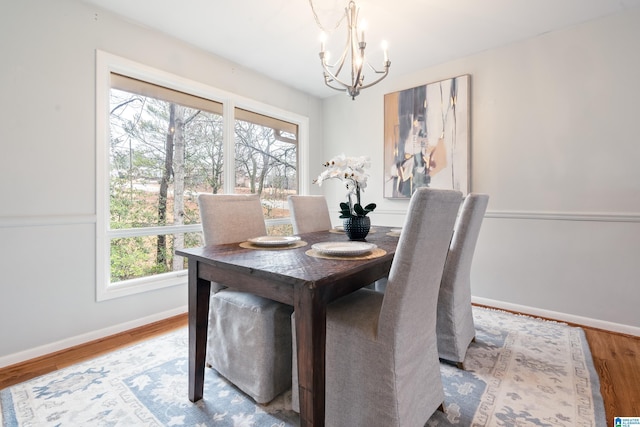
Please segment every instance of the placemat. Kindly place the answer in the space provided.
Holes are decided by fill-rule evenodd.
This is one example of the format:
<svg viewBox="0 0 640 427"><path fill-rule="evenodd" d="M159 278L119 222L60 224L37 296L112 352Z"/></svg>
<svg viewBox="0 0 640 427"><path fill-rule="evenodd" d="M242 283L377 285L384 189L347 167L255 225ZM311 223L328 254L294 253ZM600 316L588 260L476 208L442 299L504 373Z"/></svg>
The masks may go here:
<svg viewBox="0 0 640 427"><path fill-rule="evenodd" d="M300 240L288 245L276 246L264 246L256 245L250 242L246 241L239 244L239 246L244 248L258 250L281 250L297 248L305 246L308 244L306 241Z"/></svg>
<svg viewBox="0 0 640 427"><path fill-rule="evenodd" d="M374 259L383 256L387 253L384 249L376 248L371 251L371 252L356 256L342 256L328 255L322 254L313 249L307 250L305 253L309 256L326 259L337 260L361 260Z"/></svg>
<svg viewBox="0 0 640 427"><path fill-rule="evenodd" d="M395 237L399 237L401 234L401 232L392 232L394 231L386 233L387 236Z"/></svg>

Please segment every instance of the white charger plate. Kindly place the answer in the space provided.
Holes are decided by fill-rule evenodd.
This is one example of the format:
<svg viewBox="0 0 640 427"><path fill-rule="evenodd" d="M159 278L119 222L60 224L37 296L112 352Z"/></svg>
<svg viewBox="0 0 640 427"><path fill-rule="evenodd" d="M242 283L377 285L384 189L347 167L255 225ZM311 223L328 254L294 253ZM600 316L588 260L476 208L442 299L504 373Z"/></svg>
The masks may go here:
<svg viewBox="0 0 640 427"><path fill-rule="evenodd" d="M372 243L352 241L347 241L345 242L324 242L313 244L311 248L321 254L336 256L357 256L371 251L378 247Z"/></svg>
<svg viewBox="0 0 640 427"><path fill-rule="evenodd" d="M268 247L269 246L284 246L292 244L300 240L300 236L262 236L248 239L249 242L255 245Z"/></svg>

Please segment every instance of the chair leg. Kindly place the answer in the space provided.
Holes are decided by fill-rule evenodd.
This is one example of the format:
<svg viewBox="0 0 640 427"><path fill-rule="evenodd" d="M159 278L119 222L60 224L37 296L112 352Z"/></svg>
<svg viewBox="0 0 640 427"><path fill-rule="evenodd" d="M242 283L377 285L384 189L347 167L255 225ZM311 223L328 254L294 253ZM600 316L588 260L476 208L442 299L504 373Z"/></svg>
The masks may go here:
<svg viewBox="0 0 640 427"><path fill-rule="evenodd" d="M464 362L457 362L456 365L457 368L463 370L465 370L464 366Z"/></svg>

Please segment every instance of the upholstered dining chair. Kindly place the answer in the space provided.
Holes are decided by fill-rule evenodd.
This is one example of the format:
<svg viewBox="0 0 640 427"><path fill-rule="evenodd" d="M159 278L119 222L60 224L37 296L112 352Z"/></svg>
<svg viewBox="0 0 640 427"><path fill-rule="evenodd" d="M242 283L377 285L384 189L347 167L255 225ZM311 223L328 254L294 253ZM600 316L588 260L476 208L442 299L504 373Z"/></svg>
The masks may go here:
<svg viewBox="0 0 640 427"><path fill-rule="evenodd" d="M241 292L212 283L206 362L258 403L267 403L291 386L291 355L292 351L290 317L293 310L290 306L245 292ZM262 207L258 195L226 195L200 194L198 199L205 245L236 243L267 234Z"/></svg>
<svg viewBox="0 0 640 427"><path fill-rule="evenodd" d="M332 226L328 206L325 197L320 195L289 195L288 200L289 208L291 215L293 227L293 233L298 234L319 231L330 230Z"/></svg>
<svg viewBox="0 0 640 427"><path fill-rule="evenodd" d="M470 193L466 196L455 224L454 232L446 260L438 298L437 319L437 340L439 357L444 360L456 363L458 367L464 369L464 361L467 350L470 344L475 337L475 329L472 312L470 284L470 275L472 262L475 249L484 215L488 204L489 196L485 194Z"/></svg>
<svg viewBox="0 0 640 427"><path fill-rule="evenodd" d="M199 194L198 203L203 232L204 244L209 245L225 244L245 241L249 238L263 236L267 234L263 211L258 194L246 195L239 195L233 194L229 195L217 194ZM216 292L222 288L219 284L212 283L211 292Z"/></svg>
<svg viewBox="0 0 640 427"><path fill-rule="evenodd" d="M388 278L387 288L384 294L372 290L362 289L337 300L327 306L326 335L326 388L325 425L330 426L386 426L423 426L438 407L443 408L444 397L435 335L437 297L447 252L452 235L456 214L462 201L462 195L459 191L424 188L417 189L411 199L405 224L399 240ZM299 400L296 365L296 353L294 350L292 407L299 411ZM291 322L295 326L295 312Z"/></svg>

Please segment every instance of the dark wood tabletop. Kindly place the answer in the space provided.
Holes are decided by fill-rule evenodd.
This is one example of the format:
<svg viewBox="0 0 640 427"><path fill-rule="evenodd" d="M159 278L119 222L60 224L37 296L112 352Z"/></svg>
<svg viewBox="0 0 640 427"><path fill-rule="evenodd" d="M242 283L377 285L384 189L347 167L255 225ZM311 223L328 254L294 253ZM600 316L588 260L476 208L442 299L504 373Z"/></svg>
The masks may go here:
<svg viewBox="0 0 640 427"><path fill-rule="evenodd" d="M326 231L298 235L307 245L299 247L252 249L242 247L237 243L178 250L175 254L189 258L189 399L194 402L202 398L211 281L240 290L246 291L293 306L295 311L300 401L300 426L324 426L324 419L326 307L328 303L388 275L399 237L389 235L391 228L374 226L365 241L375 244L387 253L378 258L359 260L347 258L339 259L327 259L310 256L306 254L314 243L331 241L336 242L349 240L345 234Z"/></svg>

